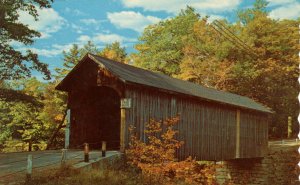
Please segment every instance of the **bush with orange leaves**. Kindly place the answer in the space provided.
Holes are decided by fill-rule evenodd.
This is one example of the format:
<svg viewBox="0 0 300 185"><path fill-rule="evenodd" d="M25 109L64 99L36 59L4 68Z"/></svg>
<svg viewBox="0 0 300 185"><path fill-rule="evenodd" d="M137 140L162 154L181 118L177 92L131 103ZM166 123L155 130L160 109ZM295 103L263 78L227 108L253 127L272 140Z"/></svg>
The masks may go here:
<svg viewBox="0 0 300 185"><path fill-rule="evenodd" d="M180 182L184 182L188 184L216 184L214 176L215 172L215 165L200 165L196 160L189 157L183 161L178 161L176 158L176 152L184 143L175 139L176 134L178 134L178 130L174 130L174 126L179 122L179 116L173 118L167 119L162 122L160 121L151 120L146 126L145 135L147 142L141 141L135 133L134 135L134 127L131 126L129 130L131 135L129 149L126 150L126 155L128 159L128 163L140 169L144 177L154 183L165 184L172 184Z"/></svg>

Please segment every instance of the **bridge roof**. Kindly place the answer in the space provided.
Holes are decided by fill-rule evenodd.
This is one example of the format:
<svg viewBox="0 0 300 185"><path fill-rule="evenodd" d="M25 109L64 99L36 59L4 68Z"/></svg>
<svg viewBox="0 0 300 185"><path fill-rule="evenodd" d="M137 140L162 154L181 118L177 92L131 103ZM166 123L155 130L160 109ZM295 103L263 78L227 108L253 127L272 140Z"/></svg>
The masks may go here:
<svg viewBox="0 0 300 185"><path fill-rule="evenodd" d="M238 107L244 108L266 113L272 113L272 111L267 107L247 97L231 93L210 88L190 82L170 77L161 73L154 72L136 67L118 62L99 56L91 54L87 54L80 63L84 61L87 57L102 67L108 70L117 77L125 83L132 83L156 88L185 95L196 97L207 100ZM64 80L57 86L57 89L61 89L61 86L63 86ZM70 72L71 74L79 64ZM70 75L68 74L66 78Z"/></svg>

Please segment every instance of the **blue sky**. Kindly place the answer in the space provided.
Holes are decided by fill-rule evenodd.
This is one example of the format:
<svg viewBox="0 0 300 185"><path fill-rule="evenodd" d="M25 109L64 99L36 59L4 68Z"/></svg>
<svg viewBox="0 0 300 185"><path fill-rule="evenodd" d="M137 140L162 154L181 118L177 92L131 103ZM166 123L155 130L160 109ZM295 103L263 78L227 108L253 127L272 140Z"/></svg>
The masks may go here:
<svg viewBox="0 0 300 185"><path fill-rule="evenodd" d="M62 50L67 51L74 44L83 45L90 39L101 49L107 44L118 40L126 49L128 53L134 52L134 46L143 30L146 26L174 16L183 8L189 5L193 7L202 15L209 15L212 20L218 18L223 18L234 22L237 9L250 8L253 4L255 0L159 0L55 0L50 9L38 9L39 17L39 21L34 21L31 16L21 11L19 21L28 25L32 28L41 32L42 37L36 39L34 44L26 47L18 43L13 42L12 44L21 51L29 48L38 53L41 61L48 63L51 71L55 68L62 66ZM269 0L270 17L277 19L295 19L300 17L300 0ZM38 72L33 72L34 76L38 77L39 80L43 78Z"/></svg>

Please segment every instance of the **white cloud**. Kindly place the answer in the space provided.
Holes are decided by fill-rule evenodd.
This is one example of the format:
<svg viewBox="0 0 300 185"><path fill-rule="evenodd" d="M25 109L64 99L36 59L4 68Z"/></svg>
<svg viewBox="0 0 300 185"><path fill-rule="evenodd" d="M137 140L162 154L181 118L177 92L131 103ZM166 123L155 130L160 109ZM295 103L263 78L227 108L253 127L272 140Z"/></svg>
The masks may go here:
<svg viewBox="0 0 300 185"><path fill-rule="evenodd" d="M130 11L120 11L122 12L108 13L107 16L108 18L111 23L120 28L126 28L134 30L138 32L140 32L144 30L144 29L147 25L156 23L160 21L162 19L152 16L145 16L138 12Z"/></svg>
<svg viewBox="0 0 300 185"><path fill-rule="evenodd" d="M296 0L266 0L269 2L269 6L271 6L282 5L296 2Z"/></svg>
<svg viewBox="0 0 300 185"><path fill-rule="evenodd" d="M134 42L137 40L135 39L129 38L121 36L122 35L114 34L104 34L100 33L100 34L95 35L92 40L93 42L98 43L111 43L116 41L121 43L124 42Z"/></svg>
<svg viewBox="0 0 300 185"><path fill-rule="evenodd" d="M292 3L285 5L279 7L274 9L270 12L269 17L270 17L274 19L295 19L299 17L300 17L300 3L296 2L297 3Z"/></svg>
<svg viewBox="0 0 300 185"><path fill-rule="evenodd" d="M93 30L94 29L95 30L99 30L100 28L101 23L106 21L108 20L98 20L91 18L89 19L80 19L79 21L84 24L88 26L94 26Z"/></svg>
<svg viewBox="0 0 300 185"><path fill-rule="evenodd" d="M207 23L210 23L214 21L214 20L227 19L223 16L219 15L209 15L209 17L207 21L209 22Z"/></svg>
<svg viewBox="0 0 300 185"><path fill-rule="evenodd" d="M79 34L84 33L82 32L86 29L73 23L70 24L70 25L73 30L74 31Z"/></svg>
<svg viewBox="0 0 300 185"><path fill-rule="evenodd" d="M39 54L37 55L48 57L52 57L58 55L62 53L62 50L56 49L55 48L51 49L42 49L36 48L23 47L16 49L22 52L24 52L28 50L34 51L32 52Z"/></svg>
<svg viewBox="0 0 300 185"><path fill-rule="evenodd" d="M76 15L77 16L87 15L85 13L77 9L72 9L68 7L66 7L64 11L67 13Z"/></svg>
<svg viewBox="0 0 300 185"><path fill-rule="evenodd" d="M59 55L62 54L63 51L67 51L71 49L73 45L73 43L69 43L67 44L53 44L52 43L51 48L43 48L25 47L21 47L16 49L22 52L24 52L29 49L35 53L36 53L40 56L49 57L54 57ZM77 44L81 47L82 47L84 43L77 41L79 42L74 42Z"/></svg>
<svg viewBox="0 0 300 185"><path fill-rule="evenodd" d="M81 35L77 40L81 42L85 42L85 43L91 40L91 37L87 35Z"/></svg>
<svg viewBox="0 0 300 185"><path fill-rule="evenodd" d="M56 32L62 28L62 27L66 22L66 20L57 13L54 9L50 8L42 8L44 9L37 8L38 17L38 21L35 21L33 17L26 12L22 11L19 12L20 17L19 18L19 22L24 23L22 24L27 24L30 28L38 31L41 32L41 38L46 38L50 37L52 33Z"/></svg>
<svg viewBox="0 0 300 185"><path fill-rule="evenodd" d="M9 42L10 45L17 48L20 47L24 47L25 46L24 43L18 41L12 40Z"/></svg>
<svg viewBox="0 0 300 185"><path fill-rule="evenodd" d="M97 25L102 24L100 23L105 21L103 20L89 19L80 19L80 23L81 22L87 25Z"/></svg>
<svg viewBox="0 0 300 185"><path fill-rule="evenodd" d="M124 7L132 8L139 7L149 11L164 11L170 13L176 13L180 11L181 9L185 9L187 5L194 7L196 9L201 12L220 12L229 11L237 8L241 1L242 0L222 0L224 1L216 0L184 0L161 0L153 2L153 0L122 0L122 3L126 6Z"/></svg>
<svg viewBox="0 0 300 185"><path fill-rule="evenodd" d="M23 46L16 49L20 51L22 52L26 52L24 51L30 50L36 53L40 56L49 57L54 57L59 55L62 54L63 51L67 51L71 49L73 45L73 43L70 43L66 44L61 44L63 45L57 44L53 44L52 43L51 48L39 48L29 47ZM81 47L84 44L80 44Z"/></svg>
<svg viewBox="0 0 300 185"><path fill-rule="evenodd" d="M73 44L74 43L69 43L67 44L54 44L52 45L52 49L50 50L57 50L61 52L57 54L60 54L64 51L70 50L72 48Z"/></svg>
<svg viewBox="0 0 300 185"><path fill-rule="evenodd" d="M83 47L88 41L91 41L96 44L98 48L100 48L104 47L104 44L108 44L117 41L121 43L129 43L136 42L136 39L129 38L116 34L108 34L100 33L90 37L92 36L85 35L81 35L77 38L75 42L64 44L52 44L50 48L42 48L26 47L22 45L18 45L18 43L11 43L17 46L20 46L16 49L22 52L24 52L29 49L36 53L40 56L49 57L53 57L62 54L63 51L67 51L71 49L73 46L73 44L77 44L79 47Z"/></svg>

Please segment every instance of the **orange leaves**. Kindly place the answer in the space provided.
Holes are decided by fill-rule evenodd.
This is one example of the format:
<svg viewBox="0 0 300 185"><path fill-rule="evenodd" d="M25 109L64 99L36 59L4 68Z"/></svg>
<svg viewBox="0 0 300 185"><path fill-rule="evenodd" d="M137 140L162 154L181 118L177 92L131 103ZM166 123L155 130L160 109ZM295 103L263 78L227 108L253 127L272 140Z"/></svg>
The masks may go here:
<svg viewBox="0 0 300 185"><path fill-rule="evenodd" d="M62 121L64 117L64 115L62 114L57 114L54 118L55 121Z"/></svg>
<svg viewBox="0 0 300 185"><path fill-rule="evenodd" d="M160 121L151 120L146 126L145 134L148 142L142 142L134 133L134 127L130 125L129 131L131 136L130 139L129 149L125 151L128 158L128 163L141 169L144 176L151 179L151 182L155 181L156 183L163 184L175 184L180 181L183 181L189 184L197 184L206 183L214 184L214 166L206 167L208 166L200 165L195 160L190 157L183 161L178 161L176 158L176 150L180 148L183 144L183 141L178 141L175 137L179 132L173 128L179 121L179 116L167 119L162 122Z"/></svg>

